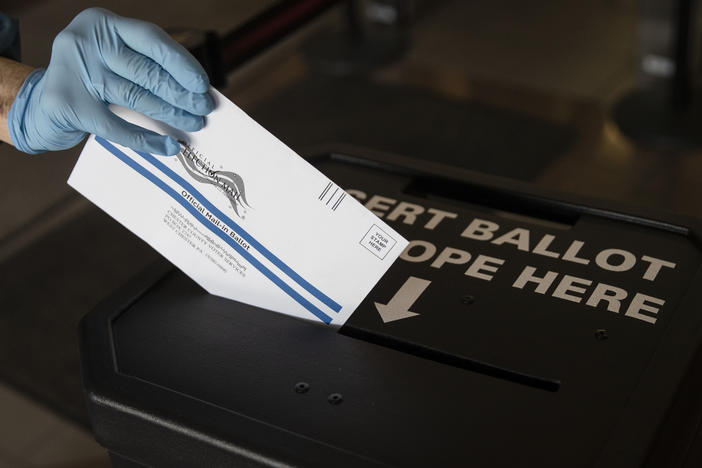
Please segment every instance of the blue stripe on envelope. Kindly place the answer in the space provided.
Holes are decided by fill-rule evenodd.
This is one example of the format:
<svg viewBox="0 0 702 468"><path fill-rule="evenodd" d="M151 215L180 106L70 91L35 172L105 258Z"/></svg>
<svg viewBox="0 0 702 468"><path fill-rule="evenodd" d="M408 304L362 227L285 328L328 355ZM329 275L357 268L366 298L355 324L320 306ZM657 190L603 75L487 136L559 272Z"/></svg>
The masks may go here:
<svg viewBox="0 0 702 468"><path fill-rule="evenodd" d="M342 307L303 278L290 267L272 253L234 221L217 208L203 195L188 182L172 170L166 166L151 154L135 151L141 156L175 182L190 192L204 206L253 247L257 249L261 254L298 284L315 297L334 311L339 312Z"/></svg>
<svg viewBox="0 0 702 468"><path fill-rule="evenodd" d="M101 137L95 137L96 141L111 153L137 172L153 183L175 200L189 212L202 224L233 248L257 269L293 299L313 314L320 320L328 324L333 320L326 314L302 296L271 271L222 230L214 226L194 207L180 196L176 191L110 143ZM250 235L246 234L250 238L246 239L253 246L255 241ZM221 212L215 214L223 218ZM198 193L191 187L192 192ZM139 153L144 157L147 155ZM214 211L208 207L214 213L216 209Z"/></svg>

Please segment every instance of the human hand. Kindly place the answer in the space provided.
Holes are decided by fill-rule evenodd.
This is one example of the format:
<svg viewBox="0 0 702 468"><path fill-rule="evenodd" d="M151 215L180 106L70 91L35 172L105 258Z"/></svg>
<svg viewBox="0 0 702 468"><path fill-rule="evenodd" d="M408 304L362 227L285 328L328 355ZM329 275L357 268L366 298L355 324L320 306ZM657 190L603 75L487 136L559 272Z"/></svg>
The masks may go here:
<svg viewBox="0 0 702 468"><path fill-rule="evenodd" d="M80 13L54 40L50 63L46 70L37 69L28 76L14 101L8 116L8 126L12 141L17 148L28 153L65 149L76 145L90 132L119 144L141 151L170 155L178 153L180 146L174 138L162 135L127 122L109 111L108 104L124 106L185 131L197 131L204 126L204 116L212 111L214 103L208 93L209 83L206 73L191 55L160 28L144 21L122 17L101 8L91 8Z"/></svg>

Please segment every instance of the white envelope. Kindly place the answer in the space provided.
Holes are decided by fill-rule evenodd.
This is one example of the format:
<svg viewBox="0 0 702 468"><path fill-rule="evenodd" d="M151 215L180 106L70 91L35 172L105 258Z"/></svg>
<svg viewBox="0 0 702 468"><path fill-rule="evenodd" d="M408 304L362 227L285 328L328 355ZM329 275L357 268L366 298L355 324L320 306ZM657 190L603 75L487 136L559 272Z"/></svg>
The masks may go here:
<svg viewBox="0 0 702 468"><path fill-rule="evenodd" d="M210 293L297 317L337 325L343 324L407 245L406 240L333 182L272 135L217 91L211 90L217 107L207 118L207 127L196 133L183 133L134 112L118 108L114 112L134 123L177 138L181 143L180 155L168 157L138 152L94 136L89 138L68 181L70 185L158 251Z"/></svg>

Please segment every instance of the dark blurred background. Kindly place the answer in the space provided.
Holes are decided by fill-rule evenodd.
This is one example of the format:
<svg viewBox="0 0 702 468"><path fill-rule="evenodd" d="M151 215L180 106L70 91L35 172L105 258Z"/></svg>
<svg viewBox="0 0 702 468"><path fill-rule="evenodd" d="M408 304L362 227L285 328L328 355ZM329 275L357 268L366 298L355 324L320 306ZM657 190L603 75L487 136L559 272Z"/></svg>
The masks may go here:
<svg viewBox="0 0 702 468"><path fill-rule="evenodd" d="M145 1L5 0L0 9L20 21L23 62L36 66L47 65L53 38L81 9L100 5L123 15L144 19L162 26L190 48L203 51L217 86L231 99L301 155L311 155L321 146L380 150L528 182L553 190L626 203L681 215L702 216L702 147L698 106L700 15L696 2L665 0L441 0L431 1L373 0L337 3L270 47L237 55L226 63L212 63L212 50L225 50L228 34L279 2L258 0ZM65 182L82 147L30 157L2 144L0 152L0 398L0 467L108 467L106 456L92 439L82 401L76 334L77 321L99 301L157 258L156 253L73 191Z"/></svg>

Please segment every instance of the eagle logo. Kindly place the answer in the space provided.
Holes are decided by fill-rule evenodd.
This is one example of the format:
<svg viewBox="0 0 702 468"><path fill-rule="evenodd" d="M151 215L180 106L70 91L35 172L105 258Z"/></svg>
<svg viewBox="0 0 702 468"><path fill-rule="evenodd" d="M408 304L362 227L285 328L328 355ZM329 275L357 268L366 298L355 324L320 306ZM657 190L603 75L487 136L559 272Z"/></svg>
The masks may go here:
<svg viewBox="0 0 702 468"><path fill-rule="evenodd" d="M177 154L177 158L190 176L197 181L203 183L213 185L226 196L234 212L242 219L247 209L251 207L246 199L244 182L241 176L231 171L218 170L214 170L204 157L184 141L179 141L182 150Z"/></svg>

